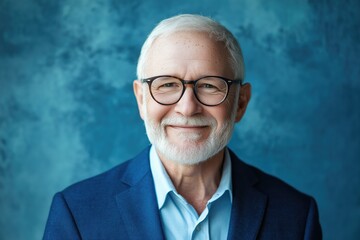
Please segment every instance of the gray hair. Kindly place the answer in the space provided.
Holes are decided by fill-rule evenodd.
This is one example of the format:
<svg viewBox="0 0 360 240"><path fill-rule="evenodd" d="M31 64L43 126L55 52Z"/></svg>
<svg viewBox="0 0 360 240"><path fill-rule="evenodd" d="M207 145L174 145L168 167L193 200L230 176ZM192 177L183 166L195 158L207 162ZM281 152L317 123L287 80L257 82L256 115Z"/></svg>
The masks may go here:
<svg viewBox="0 0 360 240"><path fill-rule="evenodd" d="M149 50L156 39L161 36L167 36L173 33L183 31L191 31L204 32L208 33L210 37L216 41L220 41L223 42L229 54L229 60L236 79L244 80L244 62L242 52L239 44L231 32L222 25L210 18L198 15L188 14L184 14L166 19L162 21L155 27L146 40L143 45L141 51L138 61L137 70L137 78L141 79L145 77L144 71L147 57Z"/></svg>

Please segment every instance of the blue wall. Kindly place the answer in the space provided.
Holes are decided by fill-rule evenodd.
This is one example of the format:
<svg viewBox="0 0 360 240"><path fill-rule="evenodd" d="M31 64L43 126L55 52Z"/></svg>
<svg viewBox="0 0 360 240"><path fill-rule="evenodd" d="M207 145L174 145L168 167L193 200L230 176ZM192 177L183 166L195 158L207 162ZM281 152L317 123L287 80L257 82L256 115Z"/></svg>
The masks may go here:
<svg viewBox="0 0 360 240"><path fill-rule="evenodd" d="M133 156L148 143L132 92L132 81L135 77L136 62L141 45L149 32L160 19L181 13L199 13L210 16L226 25L238 38L243 48L247 71L247 81L253 84L253 96L246 116L237 128L230 145L245 161L281 178L302 191L314 196L318 202L325 239L360 239L360 133L359 129L360 115L360 82L360 1L315 0L305 1L232 0L216 1L136 1L96 0L90 1L0 0L0 239L37 239L41 238L53 194L74 182L101 172Z"/></svg>

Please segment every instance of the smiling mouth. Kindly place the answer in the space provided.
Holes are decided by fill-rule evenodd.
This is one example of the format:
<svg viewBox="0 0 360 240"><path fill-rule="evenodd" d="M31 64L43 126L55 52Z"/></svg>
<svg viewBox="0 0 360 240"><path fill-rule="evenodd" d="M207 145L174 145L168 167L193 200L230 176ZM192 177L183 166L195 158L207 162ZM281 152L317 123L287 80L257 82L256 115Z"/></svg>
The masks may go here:
<svg viewBox="0 0 360 240"><path fill-rule="evenodd" d="M185 130L185 131L187 130L191 131L192 130L201 130L206 128L209 126L200 125L202 126L194 125L168 125L168 127L170 127L174 129Z"/></svg>

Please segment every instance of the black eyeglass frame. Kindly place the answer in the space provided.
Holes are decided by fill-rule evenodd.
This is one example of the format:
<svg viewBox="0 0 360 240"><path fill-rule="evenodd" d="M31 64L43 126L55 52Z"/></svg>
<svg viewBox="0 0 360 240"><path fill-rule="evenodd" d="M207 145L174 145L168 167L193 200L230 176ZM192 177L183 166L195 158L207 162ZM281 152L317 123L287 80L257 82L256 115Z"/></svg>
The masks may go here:
<svg viewBox="0 0 360 240"><path fill-rule="evenodd" d="M148 84L150 93L153 99L159 104L167 106L175 104L180 101L186 89L186 84L192 84L194 85L193 90L195 96L198 101L202 104L206 106L217 106L224 102L226 98L227 98L230 91L230 87L233 83L242 85L242 81L241 79L237 79L233 80L223 77L219 76L205 76L195 80L185 80L174 76L168 75L157 75L159 76L154 76L149 78L141 79L140 78L141 83L145 83L146 82ZM169 77L177 79L182 83L183 87L183 89L181 94L178 100L173 103L169 104L166 104L162 103L155 99L151 90L151 86L153 81L161 77ZM196 85L198 81L210 77L215 77L221 79L225 81L227 85L227 91L225 96L222 101L216 104L206 104L201 101L198 96L197 91Z"/></svg>

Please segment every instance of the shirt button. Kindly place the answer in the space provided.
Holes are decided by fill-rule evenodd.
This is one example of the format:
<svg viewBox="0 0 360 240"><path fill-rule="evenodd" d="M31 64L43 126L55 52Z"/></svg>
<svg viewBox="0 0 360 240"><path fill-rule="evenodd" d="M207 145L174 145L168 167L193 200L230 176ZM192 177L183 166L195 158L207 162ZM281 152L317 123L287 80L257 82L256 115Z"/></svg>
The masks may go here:
<svg viewBox="0 0 360 240"><path fill-rule="evenodd" d="M198 224L198 227L197 225L195 229L198 233L201 229L201 228Z"/></svg>

